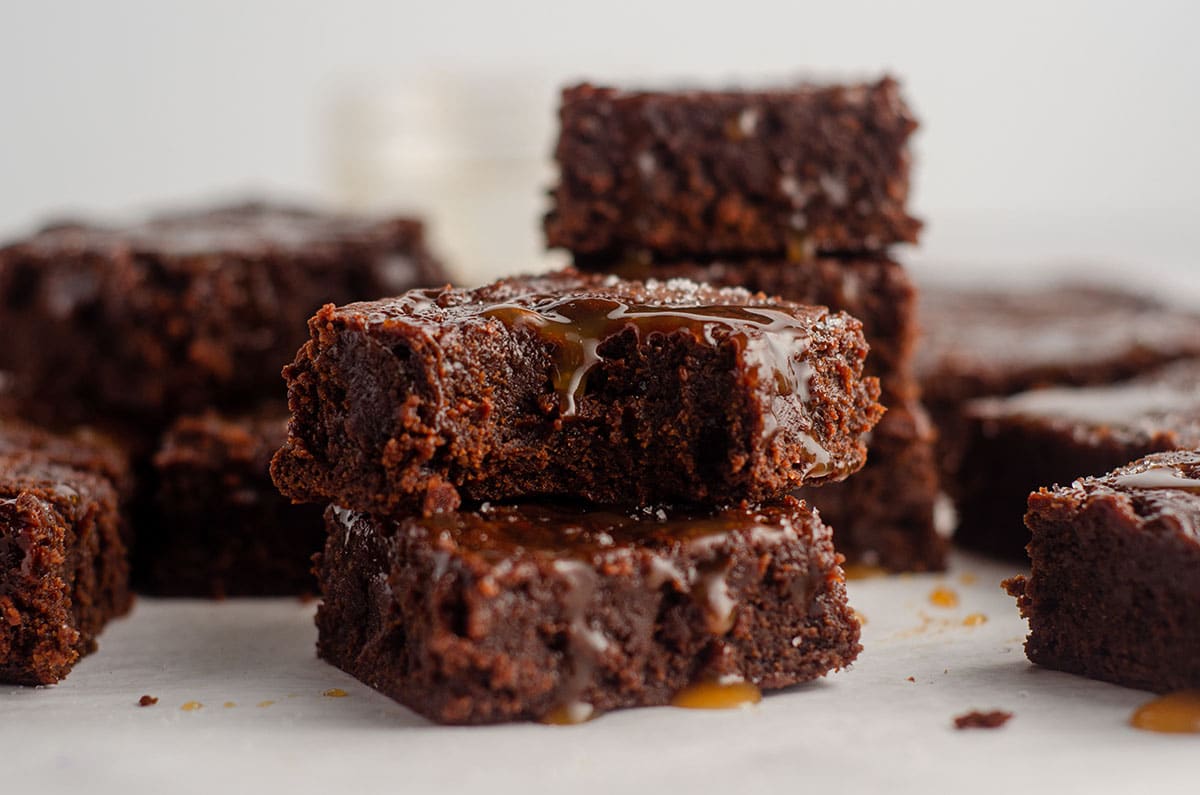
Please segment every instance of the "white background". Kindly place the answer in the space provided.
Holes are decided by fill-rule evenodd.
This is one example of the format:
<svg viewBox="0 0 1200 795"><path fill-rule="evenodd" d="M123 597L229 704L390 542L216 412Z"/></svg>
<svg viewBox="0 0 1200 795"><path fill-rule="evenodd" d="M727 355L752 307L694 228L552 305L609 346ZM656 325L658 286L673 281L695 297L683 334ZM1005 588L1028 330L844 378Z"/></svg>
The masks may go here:
<svg viewBox="0 0 1200 795"><path fill-rule="evenodd" d="M920 3L812 2L651 2L531 0L486 3L362 0L24 2L0 1L0 234L16 231L48 214L66 211L109 212L266 188L339 201L329 121L340 97L365 82L405 86L439 72L476 84L536 86L541 99L521 107L531 126L525 139L534 152L548 153L555 85L579 77L623 79L768 80L808 72L871 76L886 69L900 75L922 121L915 206L930 222L922 256L928 259L1003 262L1044 257L1189 266L1200 239L1192 214L1200 205L1200 50L1195 44L1200 6L1184 2L1051 2L1027 0L990 4L943 0ZM538 184L513 184L519 211L512 222L533 240Z"/></svg>

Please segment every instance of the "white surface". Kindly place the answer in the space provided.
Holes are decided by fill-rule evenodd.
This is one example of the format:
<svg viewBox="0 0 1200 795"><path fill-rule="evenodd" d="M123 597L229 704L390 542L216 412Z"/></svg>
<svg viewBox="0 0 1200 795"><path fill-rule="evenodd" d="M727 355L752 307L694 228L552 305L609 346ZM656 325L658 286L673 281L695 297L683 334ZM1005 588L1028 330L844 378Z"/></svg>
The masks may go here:
<svg viewBox="0 0 1200 795"><path fill-rule="evenodd" d="M290 600L199 602L142 599L131 618L114 623L101 639L101 651L82 662L64 683L49 689L0 688L0 793L208 793L256 791L298 793L442 792L669 793L779 791L920 792L1196 792L1197 737L1149 734L1127 727L1129 715L1149 695L1029 666L1020 648L1025 626L998 584L1013 568L959 556L947 575L900 576L851 582L851 602L866 618L863 655L852 668L812 684L769 696L756 708L706 712L663 707L615 712L574 728L527 725L463 728L434 726L314 657L313 606ZM951 718L974 708L1011 710L1016 716L1001 730L954 731ZM938 608L927 597L941 583L960 594L959 608ZM969 613L984 613L989 621L974 628L961 624ZM159 697L158 705L141 709L134 704L144 692ZM331 687L346 690L344 699L322 696ZM180 710L192 700L205 704L197 712ZM975 575L974 585L963 584L963 573Z"/></svg>
<svg viewBox="0 0 1200 795"><path fill-rule="evenodd" d="M1186 211L1200 202L1200 102L1195 102L1200 50L1195 44L1200 5L1182 0L1012 0L1001 5L943 0L881 3L876 0L745 0L731 4L673 0L597 3L581 0L510 0L499 4L452 0L179 0L37 1L0 3L0 186L0 230L8 231L60 211L108 212L250 187L320 193L336 187L323 118L346 87L364 79L404 83L432 70L497 83L506 73L535 73L554 83L590 76L599 79L763 80L799 72L870 74L889 68L901 76L924 125L917 142L916 210L937 223L955 210L1130 211L1145 208ZM541 122L549 138L553 95L547 93ZM538 186L521 185L520 197L535 196Z"/></svg>

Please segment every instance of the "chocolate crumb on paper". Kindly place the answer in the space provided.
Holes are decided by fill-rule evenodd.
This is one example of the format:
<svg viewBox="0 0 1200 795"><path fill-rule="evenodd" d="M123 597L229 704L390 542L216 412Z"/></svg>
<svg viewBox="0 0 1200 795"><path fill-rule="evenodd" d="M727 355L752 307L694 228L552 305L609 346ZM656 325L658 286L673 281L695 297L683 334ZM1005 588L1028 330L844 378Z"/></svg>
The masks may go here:
<svg viewBox="0 0 1200 795"><path fill-rule="evenodd" d="M976 728L991 729L998 728L1004 725L1013 717L1013 713L999 710L985 711L974 710L954 718L954 726L958 730Z"/></svg>
<svg viewBox="0 0 1200 795"><path fill-rule="evenodd" d="M147 694L141 696L137 703L138 707L148 707L157 704L158 698Z"/></svg>

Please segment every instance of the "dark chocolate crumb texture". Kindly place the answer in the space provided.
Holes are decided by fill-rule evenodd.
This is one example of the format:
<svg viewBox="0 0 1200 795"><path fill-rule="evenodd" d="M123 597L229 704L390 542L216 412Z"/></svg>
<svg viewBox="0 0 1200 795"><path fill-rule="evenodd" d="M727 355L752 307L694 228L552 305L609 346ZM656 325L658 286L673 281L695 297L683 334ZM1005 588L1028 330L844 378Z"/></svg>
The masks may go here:
<svg viewBox="0 0 1200 795"><path fill-rule="evenodd" d="M445 282L441 267L426 250L421 223L406 218L376 219L323 213L279 205L247 204L158 217L121 228L62 223L0 249L0 368L10 372L21 411L47 423L125 419L148 428L152 437L179 412L203 410L211 405L240 407L280 393L278 372L304 340L303 323L323 302L363 300Z"/></svg>
<svg viewBox="0 0 1200 795"><path fill-rule="evenodd" d="M323 308L310 322L312 337L285 371L292 414L289 438L271 464L275 483L291 498L386 514L454 509L462 500L506 499L531 495L569 495L609 504L712 503L773 498L805 483L838 480L863 466L863 436L881 417L877 380L861 375L867 350L858 321L844 314L767 299L743 290L711 288L685 280L633 282L567 270L546 276L509 278L475 290L422 290L384 301Z"/></svg>
<svg viewBox="0 0 1200 795"><path fill-rule="evenodd" d="M1030 496L1025 521L1033 535L1028 548L1032 564L1030 576L1012 578L1005 584L1029 622L1030 632L1025 649L1030 660L1040 665L1136 688L1163 692L1200 687L1200 451L1157 453L1099 477L1083 478L1064 488L1044 489Z"/></svg>
<svg viewBox="0 0 1200 795"><path fill-rule="evenodd" d="M0 456L0 682L38 686L57 682L66 676L80 657L96 649L96 637L108 620L127 611L131 603L126 550L122 537L117 490L101 475L53 462L28 452Z"/></svg>
<svg viewBox="0 0 1200 795"><path fill-rule="evenodd" d="M577 722L613 708L665 704L695 683L746 683L764 689L787 687L848 665L859 651L859 625L845 601L844 578L826 526L802 503L786 497L777 503L698 512L647 509L630 514L542 504L486 505L476 511L384 520L334 507L327 512L329 539L317 568L325 598L317 614L320 656L432 720L448 723L484 723L514 720Z"/></svg>
<svg viewBox="0 0 1200 795"><path fill-rule="evenodd" d="M584 84L563 90L560 114L561 130L555 154L561 174L545 224L548 245L587 255L648 251L658 255L786 254L802 260L814 252L880 250L896 242L915 242L921 224L906 213L910 159L907 142L917 125L894 80L886 78L874 83L855 85L801 85L790 89L755 91L627 91Z"/></svg>

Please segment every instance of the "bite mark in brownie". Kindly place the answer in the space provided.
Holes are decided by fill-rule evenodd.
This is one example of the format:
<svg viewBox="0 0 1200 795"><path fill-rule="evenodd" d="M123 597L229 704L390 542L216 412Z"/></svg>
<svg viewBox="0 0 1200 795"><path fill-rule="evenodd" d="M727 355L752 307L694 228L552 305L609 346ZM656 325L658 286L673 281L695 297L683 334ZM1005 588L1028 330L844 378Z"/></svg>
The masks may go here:
<svg viewBox="0 0 1200 795"><path fill-rule="evenodd" d="M1040 490L1030 496L1025 521L1032 534L1029 549L1031 572L1004 583L1031 627L1025 653L1036 664L1130 687L1162 692L1200 687L1200 452L1190 450L1154 454L1099 477L1081 478L1069 486Z"/></svg>
<svg viewBox="0 0 1200 795"><path fill-rule="evenodd" d="M627 258L617 261L575 257L575 264L583 270L611 272L631 280L684 278L718 287L739 287L799 304L824 306L853 316L863 323L863 331L870 348L864 371L880 379L883 403L890 405L915 399L917 390L912 368L916 333L916 289L902 265L884 255L842 257L821 256L794 263L780 257L728 257L714 260L686 259L671 260Z"/></svg>
<svg viewBox="0 0 1200 795"><path fill-rule="evenodd" d="M154 434L178 412L202 410L211 405L237 407L280 393L278 372L304 340L304 322L323 302L361 300L445 282L444 274L425 248L421 223L403 218L377 220L320 213L287 206L247 204L161 217L119 228L65 223L0 248L0 332L6 344L0 350L0 368L13 373L15 395L23 413L48 424L100 420L152 427Z"/></svg>
<svg viewBox="0 0 1200 795"><path fill-rule="evenodd" d="M285 371L292 414L288 439L271 464L280 491L297 501L328 502L381 514L451 510L462 500L506 499L534 495L569 495L608 504L714 503L776 497L804 483L841 479L861 466L866 451L861 439L880 417L877 380L861 375L867 349L857 320L816 307L804 307L739 290L710 288L684 280L633 282L568 270L539 277L515 277L473 290L414 291L390 301L324 307L310 323L312 337Z"/></svg>
<svg viewBox="0 0 1200 795"><path fill-rule="evenodd" d="M477 723L565 717L576 721L619 707L665 704L694 682L739 680L769 690L803 682L849 664L858 653L859 626L846 602L843 576L827 529L804 504L786 497L777 503L700 512L653 509L627 514L572 505L532 504L487 505L474 511L385 520L333 507L326 513L330 537L317 566L324 599L317 616L320 656L430 719L446 723Z"/></svg>
<svg viewBox="0 0 1200 795"><path fill-rule="evenodd" d="M802 490L799 494L820 510L824 520L833 527L838 550L852 563L879 566L896 571L944 569L947 543L934 527L934 507L940 490L935 452L936 432L917 396L918 390L913 373L913 347L917 329L915 289L903 266L884 256L820 257L802 262L756 257L710 261L627 259L617 263L588 260L587 268L610 269L624 277L686 278L719 286L738 286L798 303L821 305L850 314L861 321L870 350L863 371L880 379L881 400L890 409L870 435L867 463L860 472L840 483Z"/></svg>
<svg viewBox="0 0 1200 795"><path fill-rule="evenodd" d="M935 521L935 508L939 495L939 478L935 454L936 432L930 419L918 401L890 405L887 413L872 432L868 441L868 460L862 470L841 482L803 488L796 493L819 511L823 521L833 528L835 545L850 563L883 568L892 571L936 571L945 569L948 539L938 532Z"/></svg>
<svg viewBox="0 0 1200 795"><path fill-rule="evenodd" d="M49 685L63 679L81 656L95 650L97 636L108 620L127 611L131 603L126 552L118 509L118 495L112 484L100 475L52 462L27 453L0 455L0 682L27 685Z"/></svg>
<svg viewBox="0 0 1200 795"><path fill-rule="evenodd" d="M1029 494L1042 486L1069 483L1079 476L1099 475L1150 453L1186 448L1200 448L1200 358L1173 363L1145 375L1113 385L1035 390L1014 396L971 401L963 408L962 437L950 442L963 452L952 486L960 517L955 543L996 555L1020 559L1030 537L1020 521Z"/></svg>
<svg viewBox="0 0 1200 795"><path fill-rule="evenodd" d="M544 225L548 244L585 255L648 251L663 255L788 254L801 260L815 251L879 250L895 242L915 242L921 224L906 213L910 159L907 143L917 124L901 98L897 82L886 77L874 83L855 85L806 85L764 91L627 91L584 84L563 90L559 116L561 127L555 155L561 172Z"/></svg>
<svg viewBox="0 0 1200 795"><path fill-rule="evenodd" d="M269 404L250 414L224 415L212 411L180 418L169 427L153 460L155 492L152 508L141 523L134 559L134 578L138 589L158 595L206 597L288 595L316 592L311 560L324 544L323 510L315 505L293 505L275 489L269 474L270 458L286 438L287 412L281 404Z"/></svg>

